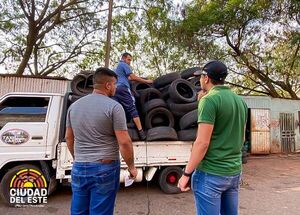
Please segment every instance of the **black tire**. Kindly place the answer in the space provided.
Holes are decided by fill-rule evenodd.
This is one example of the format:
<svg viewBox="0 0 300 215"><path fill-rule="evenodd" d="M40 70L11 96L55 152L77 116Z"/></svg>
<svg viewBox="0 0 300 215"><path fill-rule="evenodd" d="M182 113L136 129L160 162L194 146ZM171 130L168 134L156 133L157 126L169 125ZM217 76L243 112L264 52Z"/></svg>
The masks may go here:
<svg viewBox="0 0 300 215"><path fill-rule="evenodd" d="M170 111L172 112L174 116L181 117L187 113L193 110L197 109L198 105L198 101L192 102L194 103L179 104L175 103L171 100L168 100L167 103L168 106Z"/></svg>
<svg viewBox="0 0 300 215"><path fill-rule="evenodd" d="M199 77L195 77L189 80L189 82L193 85L197 92L201 90L200 80Z"/></svg>
<svg viewBox="0 0 300 215"><path fill-rule="evenodd" d="M163 99L166 100L169 98L169 86L171 85L166 85L164 88L160 88L159 91L161 92L162 96Z"/></svg>
<svg viewBox="0 0 300 215"><path fill-rule="evenodd" d="M190 103L196 101L197 97L197 93L195 89L192 85L191 83L186 80L182 79L178 79L174 81L173 81L169 88L169 93L170 97L174 102L179 103Z"/></svg>
<svg viewBox="0 0 300 215"><path fill-rule="evenodd" d="M134 96L138 98L139 98L140 94L140 91L146 89L153 87L150 84L137 82L138 81L132 81L131 84L131 90Z"/></svg>
<svg viewBox="0 0 300 215"><path fill-rule="evenodd" d="M166 102L162 99L154 99L152 100L151 100L145 103L143 107L142 105L143 111L145 113L146 113L153 109L158 107L162 107L167 108L167 106Z"/></svg>
<svg viewBox="0 0 300 215"><path fill-rule="evenodd" d="M75 94L71 95L70 101L72 102L70 103L73 103L79 99L85 96L77 95L73 95Z"/></svg>
<svg viewBox="0 0 300 215"><path fill-rule="evenodd" d="M176 194L181 192L181 191L177 186L179 180L182 175L182 168L174 166L169 166L171 167L167 167L162 170L159 175L159 184L162 191L168 194Z"/></svg>
<svg viewBox="0 0 300 215"><path fill-rule="evenodd" d="M145 117L145 127L148 129L155 127L161 126L174 127L174 118L172 114L168 109L161 107L157 108L155 108L150 111L149 112Z"/></svg>
<svg viewBox="0 0 300 215"><path fill-rule="evenodd" d="M192 129L181 130L177 132L178 136L178 139L182 141L194 141L196 139L197 133L197 128L190 128Z"/></svg>
<svg viewBox="0 0 300 215"><path fill-rule="evenodd" d="M191 78L189 77L193 77L195 72L200 70L202 68L198 67L191 67L193 68L189 68L185 70L184 69L181 73L180 72L181 78L186 79Z"/></svg>
<svg viewBox="0 0 300 215"><path fill-rule="evenodd" d="M153 84L155 88L160 89L158 88L162 88L169 84L170 84L175 80L181 78L180 74L175 72L171 73L169 73L165 75L163 75L159 77L155 80L154 80Z"/></svg>
<svg viewBox="0 0 300 215"><path fill-rule="evenodd" d="M163 98L162 97L161 92L154 88L150 88L143 90L139 91L140 93L140 101L141 105L143 105L147 102L153 99Z"/></svg>
<svg viewBox="0 0 300 215"><path fill-rule="evenodd" d="M147 133L147 141L168 141L166 140L173 141L177 141L178 139L177 133L176 132L174 128L168 127L155 127L150 129L149 129Z"/></svg>
<svg viewBox="0 0 300 215"><path fill-rule="evenodd" d="M91 73L90 75L84 74L79 74L75 76L71 82L71 90L75 95L82 96L89 94L93 92L93 76Z"/></svg>
<svg viewBox="0 0 300 215"><path fill-rule="evenodd" d="M134 128L128 128L128 132L130 137L131 137L132 141L139 141L140 140L137 130Z"/></svg>
<svg viewBox="0 0 300 215"><path fill-rule="evenodd" d="M79 75L80 74L84 76L88 79L91 79L93 76L95 72L91 70L82 70L84 71L80 71Z"/></svg>
<svg viewBox="0 0 300 215"><path fill-rule="evenodd" d="M189 128L196 127L197 125L198 114L198 110L196 109L194 110L189 112L182 117L180 118L179 125L181 130L184 130Z"/></svg>
<svg viewBox="0 0 300 215"><path fill-rule="evenodd" d="M19 165L12 168L7 171L1 181L0 192L0 194L5 203L10 206L14 206L18 204L14 203L11 203L10 200L10 184L14 177L19 171L27 169L33 169L41 173L45 180L47 179L46 178L41 170L41 169L34 165L28 164L22 164L24 165ZM46 180L47 185L45 188L48 190L48 183ZM40 176L36 178L41 178L41 176ZM21 180L20 178L19 180ZM27 177L26 178L27 180Z"/></svg>

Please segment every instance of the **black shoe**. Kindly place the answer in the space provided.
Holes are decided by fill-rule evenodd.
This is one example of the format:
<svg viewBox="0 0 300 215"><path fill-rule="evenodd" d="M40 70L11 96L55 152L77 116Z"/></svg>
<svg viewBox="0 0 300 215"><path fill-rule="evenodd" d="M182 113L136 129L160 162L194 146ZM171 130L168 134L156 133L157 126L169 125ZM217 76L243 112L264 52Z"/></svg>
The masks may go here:
<svg viewBox="0 0 300 215"><path fill-rule="evenodd" d="M146 140L146 135L144 131L142 130L140 130L139 129L138 134L140 138L140 140Z"/></svg>

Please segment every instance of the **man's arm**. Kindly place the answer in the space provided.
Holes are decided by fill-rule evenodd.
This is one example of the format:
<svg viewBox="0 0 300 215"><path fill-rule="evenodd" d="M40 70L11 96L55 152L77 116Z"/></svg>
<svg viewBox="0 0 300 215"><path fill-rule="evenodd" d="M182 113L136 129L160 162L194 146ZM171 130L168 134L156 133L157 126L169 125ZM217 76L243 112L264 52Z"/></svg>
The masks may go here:
<svg viewBox="0 0 300 215"><path fill-rule="evenodd" d="M186 164L185 172L188 173L192 173L199 163L201 162L205 155L209 146L214 126L215 125L204 123L199 123L198 127L197 136L197 137L193 145L191 154L187 166ZM183 175L179 181L178 183L178 187L183 191L187 191L191 188L187 187L190 177L189 177Z"/></svg>
<svg viewBox="0 0 300 215"><path fill-rule="evenodd" d="M115 135L116 135L122 157L126 163L128 167L128 169L132 176L133 177L135 178L137 175L137 171L134 164L134 155L132 142L127 130L115 130Z"/></svg>
<svg viewBox="0 0 300 215"><path fill-rule="evenodd" d="M65 135L67 146L74 160L74 136L73 129L71 127L67 127L66 130L66 135Z"/></svg>
<svg viewBox="0 0 300 215"><path fill-rule="evenodd" d="M131 73L129 76L129 80L135 81L143 83L148 83L149 84L153 83L153 80L150 80L144 79L135 75L136 74Z"/></svg>

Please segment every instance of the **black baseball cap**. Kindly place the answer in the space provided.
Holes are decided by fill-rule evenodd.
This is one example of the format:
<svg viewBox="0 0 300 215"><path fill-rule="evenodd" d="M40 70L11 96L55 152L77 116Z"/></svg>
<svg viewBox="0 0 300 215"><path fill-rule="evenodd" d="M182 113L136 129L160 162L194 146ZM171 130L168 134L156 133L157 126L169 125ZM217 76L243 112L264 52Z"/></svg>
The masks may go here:
<svg viewBox="0 0 300 215"><path fill-rule="evenodd" d="M212 60L214 61L209 61L203 68L202 70L199 70L194 73L195 76L203 75L207 75L210 78L217 81L221 81L225 79L228 73L226 65L220 61L216 60Z"/></svg>

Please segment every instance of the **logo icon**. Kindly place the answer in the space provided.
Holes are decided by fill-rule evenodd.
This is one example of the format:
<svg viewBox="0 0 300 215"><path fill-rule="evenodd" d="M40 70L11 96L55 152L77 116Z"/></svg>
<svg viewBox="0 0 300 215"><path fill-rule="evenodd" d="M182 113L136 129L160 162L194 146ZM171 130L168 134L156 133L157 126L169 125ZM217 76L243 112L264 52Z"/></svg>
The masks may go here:
<svg viewBox="0 0 300 215"><path fill-rule="evenodd" d="M19 129L11 129L13 130L9 130L3 133L1 136L2 141L5 143L14 145L26 143L29 139L29 135L26 131Z"/></svg>
<svg viewBox="0 0 300 215"><path fill-rule="evenodd" d="M47 182L45 178L41 172L35 169L30 168L26 168L26 169L21 170L14 175L10 183L10 203L13 204L43 204L47 203Z"/></svg>

